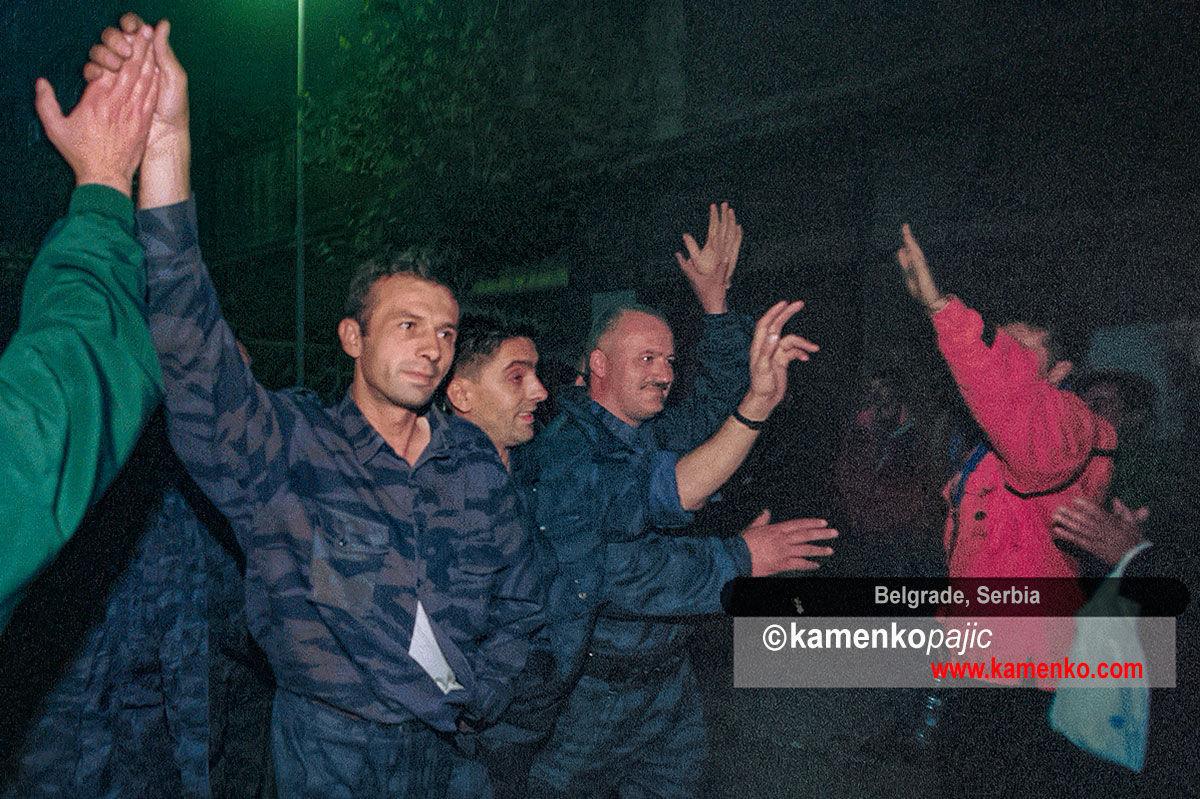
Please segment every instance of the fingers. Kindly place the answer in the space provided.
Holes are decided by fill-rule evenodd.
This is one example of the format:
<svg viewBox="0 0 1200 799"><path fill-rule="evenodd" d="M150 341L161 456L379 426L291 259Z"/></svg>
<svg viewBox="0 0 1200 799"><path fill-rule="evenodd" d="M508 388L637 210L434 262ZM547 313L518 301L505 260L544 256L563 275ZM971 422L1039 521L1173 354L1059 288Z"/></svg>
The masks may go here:
<svg viewBox="0 0 1200 799"><path fill-rule="evenodd" d="M147 117L153 111L157 98L157 91L159 86L158 71L153 57L148 45L147 51L142 63L138 79L134 86L130 99L131 110L136 110Z"/></svg>
<svg viewBox="0 0 1200 799"><path fill-rule="evenodd" d="M804 307L804 303L800 301L789 302L785 301L779 301L770 307L760 318L756 325L755 337L762 335L766 337L779 337L782 329L788 320Z"/></svg>
<svg viewBox="0 0 1200 799"><path fill-rule="evenodd" d="M741 226L734 224L734 239L728 251L728 258L726 262L728 267L725 273L725 278L728 286L736 266L742 240L743 232ZM730 212L732 216L732 208Z"/></svg>
<svg viewBox="0 0 1200 799"><path fill-rule="evenodd" d="M700 257L701 250L694 238L690 234L684 233L683 238L684 244L693 266L696 264L696 260Z"/></svg>
<svg viewBox="0 0 1200 799"><path fill-rule="evenodd" d="M828 546L820 546L808 544L793 544L790 548L789 557L800 558L825 557L831 556L834 552L833 548Z"/></svg>
<svg viewBox="0 0 1200 799"><path fill-rule="evenodd" d="M735 269L742 239L742 227L737 223L735 211L727 203L721 203L721 233L719 241L717 270L725 280L726 288L730 285L731 277Z"/></svg>
<svg viewBox="0 0 1200 799"><path fill-rule="evenodd" d="M49 139L57 145L64 120L61 108L57 100L54 90L49 81L44 78L38 78L35 84L35 109Z"/></svg>
<svg viewBox="0 0 1200 799"><path fill-rule="evenodd" d="M1070 506L1060 506L1051 517L1054 525L1061 527L1081 536L1095 536L1097 532L1093 519L1081 509Z"/></svg>
<svg viewBox="0 0 1200 799"><path fill-rule="evenodd" d="M781 338L774 356L776 362L785 366L789 363L796 360L807 362L811 360L811 356L819 350L819 346L804 338L794 334L790 334Z"/></svg>
<svg viewBox="0 0 1200 799"><path fill-rule="evenodd" d="M1071 529L1056 525L1052 529L1053 534L1056 539L1068 541L1083 549L1088 550L1094 543L1094 538L1083 535Z"/></svg>
<svg viewBox="0 0 1200 799"><path fill-rule="evenodd" d="M1077 517L1081 518L1093 525L1101 525L1108 521L1111 515L1101 507L1087 498L1081 497L1076 497L1072 502L1071 509Z"/></svg>
<svg viewBox="0 0 1200 799"><path fill-rule="evenodd" d="M1118 498L1113 498L1111 504L1112 512L1121 519L1127 523L1132 524L1140 524L1148 519L1150 515L1150 510L1148 506L1144 506L1136 511L1132 510L1127 506Z"/></svg>
<svg viewBox="0 0 1200 799"><path fill-rule="evenodd" d="M145 23L136 13L128 12L122 16L119 22L122 31L128 34L133 34L140 30Z"/></svg>
<svg viewBox="0 0 1200 799"><path fill-rule="evenodd" d="M118 72L125 60L132 54L132 44L128 44L128 55L119 54L104 44L95 44L89 51L89 62L85 67L85 78L88 76L88 67L95 67L113 72Z"/></svg>
<svg viewBox="0 0 1200 799"><path fill-rule="evenodd" d="M750 347L749 362L752 366L762 358L769 334L770 323L779 312L788 305L785 301L779 301L772 306L760 317L755 326L755 330Z"/></svg>
<svg viewBox="0 0 1200 799"><path fill-rule="evenodd" d="M804 301L794 301L787 304L771 321L770 326L769 335L777 337L781 335L782 329L789 319L804 307Z"/></svg>
<svg viewBox="0 0 1200 799"><path fill-rule="evenodd" d="M175 54L175 50L170 47L170 23L165 19L161 19L155 27L154 32L154 58L163 74L163 82L169 86L173 85L175 94L186 94L187 74Z"/></svg>
<svg viewBox="0 0 1200 799"><path fill-rule="evenodd" d="M162 19L154 29L153 44L156 60L162 69L182 69L169 43L170 25L168 20Z"/></svg>
<svg viewBox="0 0 1200 799"><path fill-rule="evenodd" d="M741 238L741 229L737 222L735 212L726 201L720 205L720 216L718 240L723 250L727 251L739 245Z"/></svg>
<svg viewBox="0 0 1200 799"><path fill-rule="evenodd" d="M148 124L152 117L161 89L162 82L160 72L157 66L152 66L149 70L149 84L143 95L142 114L146 119ZM148 64L151 59L147 59Z"/></svg>
<svg viewBox="0 0 1200 799"><path fill-rule="evenodd" d="M93 47L93 52L99 49L107 49L110 55L118 58L122 61L132 56L133 52L133 42L140 27L125 31L110 27L105 29L101 35L101 44ZM103 64L106 68L119 69L119 63L114 68Z"/></svg>
<svg viewBox="0 0 1200 799"><path fill-rule="evenodd" d="M1103 536L1105 528L1111 520L1111 515L1086 498L1076 497L1071 504L1058 507L1052 516L1052 520L1054 524L1065 528L1080 536L1088 538L1099 538Z"/></svg>
<svg viewBox="0 0 1200 799"><path fill-rule="evenodd" d="M829 539L838 537L838 531L828 526L828 522L824 519L805 518L803 519L794 519L776 523L769 525L772 534L777 536L791 544L806 544L812 541Z"/></svg>
<svg viewBox="0 0 1200 799"><path fill-rule="evenodd" d="M144 68L148 60L153 68L153 58L150 49L152 30L144 27L141 34L136 36L133 45L133 55L123 63L118 75L117 84L114 90L114 99L119 103L128 103L136 86L142 78Z"/></svg>
<svg viewBox="0 0 1200 799"><path fill-rule="evenodd" d="M903 245L897 252L897 260L906 274L919 268L924 259L923 253L912 232L909 223L903 223L901 229Z"/></svg>
<svg viewBox="0 0 1200 799"><path fill-rule="evenodd" d="M90 61L84 65L83 72L83 76L86 82L90 83L102 77L107 71L97 64Z"/></svg>
<svg viewBox="0 0 1200 799"><path fill-rule="evenodd" d="M706 244L709 242L716 242L718 238L720 229L720 219L717 204L710 204L709 222L706 240Z"/></svg>
<svg viewBox="0 0 1200 799"><path fill-rule="evenodd" d="M825 529L810 529L790 534L786 542L792 547L812 550L810 554L825 555L832 554L832 548L827 546L814 546L811 542L831 540L838 537L838 531L830 528Z"/></svg>
<svg viewBox="0 0 1200 799"><path fill-rule="evenodd" d="M765 509L747 526L750 528L762 527L768 525L770 522L771 513L769 509Z"/></svg>
<svg viewBox="0 0 1200 799"><path fill-rule="evenodd" d="M790 302L781 301L772 306L760 319L756 326L755 334L751 346L751 363L755 363L759 359L770 359L774 358L782 340L781 331L788 320L804 307L804 303L800 301Z"/></svg>

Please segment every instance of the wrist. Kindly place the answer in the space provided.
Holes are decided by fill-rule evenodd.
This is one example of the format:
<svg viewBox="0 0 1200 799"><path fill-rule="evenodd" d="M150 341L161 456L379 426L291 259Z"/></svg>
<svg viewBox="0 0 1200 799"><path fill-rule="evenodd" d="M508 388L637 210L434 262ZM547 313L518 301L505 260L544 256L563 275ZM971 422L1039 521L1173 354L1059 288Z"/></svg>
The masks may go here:
<svg viewBox="0 0 1200 799"><path fill-rule="evenodd" d="M743 426L755 432L761 431L769 418L769 411L765 413L751 409L748 411L744 404L734 409L731 414L731 418Z"/></svg>
<svg viewBox="0 0 1200 799"><path fill-rule="evenodd" d="M143 209L170 205L187 200L190 195L190 147L186 141L176 142L174 147L161 146L153 152L148 148L141 165L138 184L138 206Z"/></svg>
<svg viewBox="0 0 1200 799"><path fill-rule="evenodd" d="M76 187L92 184L103 185L113 188L132 199L132 177L102 173L80 172L76 174Z"/></svg>
<svg viewBox="0 0 1200 799"><path fill-rule="evenodd" d="M946 307L949 303L951 299L951 295L945 294L939 294L935 300L925 302L925 309L927 314L932 317Z"/></svg>
<svg viewBox="0 0 1200 799"><path fill-rule="evenodd" d="M154 131L146 140L146 155L165 155L180 150L190 150L190 127L186 121L180 126L175 125L168 127L164 125L162 129Z"/></svg>
<svg viewBox="0 0 1200 799"><path fill-rule="evenodd" d="M752 420L765 421L773 412L779 401L775 398L758 394L751 389L737 405L737 411L742 415Z"/></svg>

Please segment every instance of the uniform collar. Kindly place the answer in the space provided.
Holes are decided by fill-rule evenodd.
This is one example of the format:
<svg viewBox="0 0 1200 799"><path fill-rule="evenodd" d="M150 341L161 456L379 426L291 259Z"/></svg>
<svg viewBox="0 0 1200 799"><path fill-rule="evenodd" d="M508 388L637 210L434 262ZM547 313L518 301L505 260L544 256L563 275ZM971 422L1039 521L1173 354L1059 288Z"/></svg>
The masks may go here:
<svg viewBox="0 0 1200 799"><path fill-rule="evenodd" d="M653 440L647 423L643 423L637 427L630 425L617 417L589 396L585 387L570 387L563 399L564 410L579 418L588 421L606 431L622 445L626 448L634 451L643 450L653 445Z"/></svg>
<svg viewBox="0 0 1200 799"><path fill-rule="evenodd" d="M455 454L460 447L473 448L480 445L475 436L470 435L470 430L474 429L483 435L476 427L464 422L465 427L455 424L453 418L432 405L423 415L430 427L431 438L418 460L417 465L431 457L445 457ZM385 438L367 421L348 391L336 409L336 414L342 424L347 438L361 463L367 463L386 446Z"/></svg>

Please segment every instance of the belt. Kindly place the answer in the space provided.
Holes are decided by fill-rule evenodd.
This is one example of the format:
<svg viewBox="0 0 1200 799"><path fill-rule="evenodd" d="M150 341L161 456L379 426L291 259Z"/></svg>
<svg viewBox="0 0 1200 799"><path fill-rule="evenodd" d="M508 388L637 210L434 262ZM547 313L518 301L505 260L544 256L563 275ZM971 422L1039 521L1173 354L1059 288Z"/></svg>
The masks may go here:
<svg viewBox="0 0 1200 799"><path fill-rule="evenodd" d="M675 672L686 657L686 651L682 646L659 653L648 655L621 655L588 651L583 668L583 674L598 680L612 684L633 684L644 685L656 678Z"/></svg>

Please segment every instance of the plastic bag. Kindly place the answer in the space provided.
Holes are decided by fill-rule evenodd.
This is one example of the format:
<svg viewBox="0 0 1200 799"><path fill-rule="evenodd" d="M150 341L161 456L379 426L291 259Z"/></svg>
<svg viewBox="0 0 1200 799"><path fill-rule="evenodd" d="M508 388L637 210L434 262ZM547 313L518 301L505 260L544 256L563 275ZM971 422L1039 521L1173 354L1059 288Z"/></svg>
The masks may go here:
<svg viewBox="0 0 1200 799"><path fill-rule="evenodd" d="M1149 683L1144 673L1139 679L1126 678L1106 685L1105 680L1079 677L1062 680L1057 689L1048 714L1051 726L1085 751L1135 771L1141 771L1144 764L1148 732L1149 704ZM1149 544L1144 544L1126 553L1105 582L1077 615L1074 641L1068 657L1072 663L1088 663L1093 675L1099 663L1145 663L1145 655L1137 634L1137 603L1119 595L1119 580L1129 562Z"/></svg>

